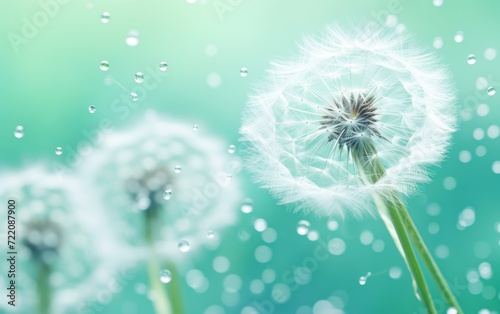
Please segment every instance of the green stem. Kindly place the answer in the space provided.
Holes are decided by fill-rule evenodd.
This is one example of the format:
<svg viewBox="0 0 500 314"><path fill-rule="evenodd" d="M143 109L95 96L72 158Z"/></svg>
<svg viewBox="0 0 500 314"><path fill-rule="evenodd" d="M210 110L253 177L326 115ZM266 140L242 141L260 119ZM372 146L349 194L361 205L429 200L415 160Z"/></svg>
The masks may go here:
<svg viewBox="0 0 500 314"><path fill-rule="evenodd" d="M400 209L400 214L406 229L426 266L437 284L442 294L449 306L455 308L458 314L463 314L463 311L453 293L429 251L409 214L405 206L400 201L398 205Z"/></svg>
<svg viewBox="0 0 500 314"><path fill-rule="evenodd" d="M374 196L378 209L382 214L387 213L391 221L386 221L386 225L408 267L418 291L427 310L431 314L437 313L426 282L408 235L397 205L399 201L398 197L392 192L393 197ZM358 169L366 183L371 184L375 183L385 175L385 169L377 155L376 149L372 142L367 142L362 147L351 151L351 155ZM397 237L393 236L395 232Z"/></svg>
<svg viewBox="0 0 500 314"><path fill-rule="evenodd" d="M156 226L158 218L158 208L148 208L145 213L145 232L144 237L150 249L150 256L148 260L148 273L152 290L154 291L153 303L156 314L169 314L173 313L171 304L166 291L160 279L160 271L161 273L160 265L153 247L154 243Z"/></svg>
<svg viewBox="0 0 500 314"><path fill-rule="evenodd" d="M180 275L177 271L175 265L171 263L167 263L165 268L170 270L172 276L172 280L167 288L168 292L171 297L172 307L173 313L180 314L184 313L181 294Z"/></svg>
<svg viewBox="0 0 500 314"><path fill-rule="evenodd" d="M37 279L36 283L37 287L38 303L38 314L49 314L50 312L51 294L51 290L49 282L49 279L51 271L50 266L45 263L41 262L38 269Z"/></svg>

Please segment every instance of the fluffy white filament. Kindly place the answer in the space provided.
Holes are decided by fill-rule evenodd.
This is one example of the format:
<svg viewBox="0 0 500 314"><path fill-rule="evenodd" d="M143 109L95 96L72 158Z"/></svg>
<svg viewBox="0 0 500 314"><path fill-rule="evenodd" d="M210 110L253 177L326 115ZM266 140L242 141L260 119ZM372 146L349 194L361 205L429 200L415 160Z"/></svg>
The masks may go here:
<svg viewBox="0 0 500 314"><path fill-rule="evenodd" d="M331 24L320 36L305 38L296 57L291 61L273 62L266 79L258 84L244 113L241 131L244 141L249 142L248 167L257 181L284 204L295 204L294 209L301 210L327 216L351 213L355 216L375 213L372 203L372 192L385 193L396 191L406 194L412 191L417 183L428 179L425 166L438 162L446 151L455 122L453 106L455 95L449 76L436 56L431 52L418 46L408 34L395 32L392 28L377 29L361 26L342 27ZM372 96L377 120L373 126L377 129L381 136L371 136L383 164L387 171L386 176L374 184L368 185L364 183L346 147L341 147L329 138L333 128L321 128L322 122L336 110L334 105L351 96ZM370 135L360 133L348 135L362 138Z"/></svg>

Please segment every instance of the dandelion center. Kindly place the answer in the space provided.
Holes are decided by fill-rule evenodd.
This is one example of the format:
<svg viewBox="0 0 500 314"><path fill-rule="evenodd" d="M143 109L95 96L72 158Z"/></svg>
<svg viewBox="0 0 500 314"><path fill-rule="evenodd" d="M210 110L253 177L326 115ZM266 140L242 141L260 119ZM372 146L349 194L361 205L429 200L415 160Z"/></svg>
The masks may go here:
<svg viewBox="0 0 500 314"><path fill-rule="evenodd" d="M376 109L374 105L374 97L364 93L360 93L356 96L352 92L348 98L343 94L340 100L334 99L331 105L325 108L326 114L322 117L320 129L326 129L328 136L328 142L334 142L341 149L346 145L348 150L357 149L366 140L374 136L382 137L376 126L377 119L376 116Z"/></svg>
<svg viewBox="0 0 500 314"><path fill-rule="evenodd" d="M23 244L28 250L33 258L41 261L46 264L50 264L57 254L58 253L61 242L62 233L59 225L49 221L41 222L35 221L37 222L32 222L27 225L28 229L30 230L22 242Z"/></svg>

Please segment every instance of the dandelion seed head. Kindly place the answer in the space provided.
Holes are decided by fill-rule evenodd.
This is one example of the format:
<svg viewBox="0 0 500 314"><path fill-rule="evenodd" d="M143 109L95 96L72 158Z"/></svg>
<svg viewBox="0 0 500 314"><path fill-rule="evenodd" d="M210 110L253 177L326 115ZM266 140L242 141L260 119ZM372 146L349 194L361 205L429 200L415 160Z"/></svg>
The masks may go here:
<svg viewBox="0 0 500 314"><path fill-rule="evenodd" d="M240 157L227 154L227 145L219 139L202 132L192 132L192 125L160 116L152 111L148 111L140 121L128 128L107 135L93 155L87 158L82 167L82 174L90 184L99 186L100 194L95 196L108 208L108 219L115 222L121 235L127 242L132 250L144 251L149 248L144 239L145 223L144 217L156 217L152 220L156 225L154 247L159 254L164 255L172 262L178 262L190 254L179 254L178 243L184 239L190 243L190 253L207 242L207 231L235 223L242 197L237 173L241 167ZM148 254L136 254L142 257ZM175 170L182 167L182 172ZM99 179L96 183L93 178Z"/></svg>
<svg viewBox="0 0 500 314"><path fill-rule="evenodd" d="M45 165L39 164L12 171L1 171L2 180L6 183L0 187L0 197L5 200L12 199L16 201L16 208L11 216L15 217L16 225L16 256L17 268L24 270L16 273L16 284L20 309L23 313L33 313L37 311L37 283L40 279L38 272L40 268L48 269L50 273L49 281L52 297L52 306L51 313L64 314L74 311L75 304L82 304L87 299L95 296L95 292L105 288L122 262L117 256L125 256L122 243L109 233L100 214L104 210L87 195L94 192L83 187L77 179L67 175L62 179ZM7 213L0 218L1 226L7 226ZM7 289L4 282L0 281L0 288Z"/></svg>
<svg viewBox="0 0 500 314"><path fill-rule="evenodd" d="M375 213L371 201L373 192L384 194L395 190L408 195L418 183L429 179L425 167L441 160L447 148L455 123L453 106L455 93L448 74L437 57L418 45L406 31L396 32L390 28L375 29L362 26L341 27L333 24L318 36L305 38L294 60L273 62L266 79L256 86L243 117L243 124L240 131L247 145L248 167L260 184L271 191L283 204L294 204L296 209L329 216L351 213L357 216ZM378 151L370 156L380 159L386 170L385 176L373 184L366 184L349 154L353 149L369 152L367 144L372 142Z"/></svg>

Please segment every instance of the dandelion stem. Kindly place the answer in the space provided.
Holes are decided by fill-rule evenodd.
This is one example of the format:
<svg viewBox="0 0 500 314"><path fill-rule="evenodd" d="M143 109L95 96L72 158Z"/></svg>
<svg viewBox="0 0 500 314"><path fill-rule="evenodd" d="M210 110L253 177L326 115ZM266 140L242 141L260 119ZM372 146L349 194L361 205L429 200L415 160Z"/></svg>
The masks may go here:
<svg viewBox="0 0 500 314"><path fill-rule="evenodd" d="M400 214L404 224L416 248L425 264L438 286L442 294L449 306L455 308L458 314L463 314L463 311L453 293L429 251L409 214L405 206L399 201L398 205Z"/></svg>
<svg viewBox="0 0 500 314"><path fill-rule="evenodd" d="M426 281L419 264L403 221L398 204L400 203L399 199L395 193L391 193L391 196L374 195L374 199L383 217L386 212L391 221L385 221L387 227L409 269L424 304L429 314L435 314L437 313L428 288ZM372 184L376 182L385 175L385 169L377 156L377 151L372 141L367 141L362 147L351 150L351 155L358 169L362 176L368 184Z"/></svg>
<svg viewBox="0 0 500 314"><path fill-rule="evenodd" d="M148 262L148 273L152 290L154 291L153 303L156 314L170 314L174 313L172 310L172 305L168 297L168 295L163 285L160 280L160 271L161 273L160 265L153 247L154 245L154 232L156 228L153 228L158 217L158 208L150 208L146 210L145 221L145 239L150 249L150 256Z"/></svg>
<svg viewBox="0 0 500 314"><path fill-rule="evenodd" d="M50 266L45 263L41 263L38 269L37 284L38 306L38 314L49 314L50 312L51 295L51 291L49 283L49 279L51 271Z"/></svg>

